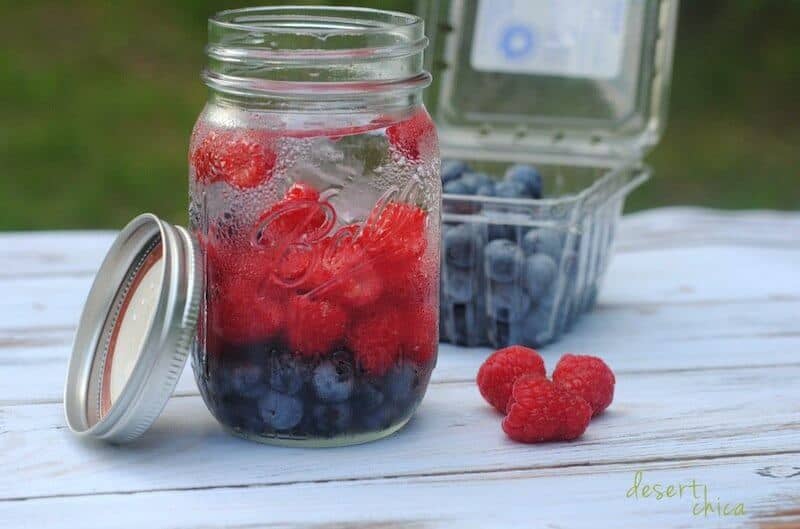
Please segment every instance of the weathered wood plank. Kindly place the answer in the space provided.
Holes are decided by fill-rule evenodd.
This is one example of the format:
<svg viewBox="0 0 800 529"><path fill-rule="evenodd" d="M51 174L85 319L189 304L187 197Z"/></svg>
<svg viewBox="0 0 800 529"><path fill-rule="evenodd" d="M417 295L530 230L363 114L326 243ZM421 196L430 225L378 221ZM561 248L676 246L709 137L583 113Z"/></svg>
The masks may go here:
<svg viewBox="0 0 800 529"><path fill-rule="evenodd" d="M0 499L70 494L283 483L301 481L339 480L385 476L399 476L548 468L570 465L635 462L717 456L780 453L800 447L800 392L797 388L800 367L620 374L615 402L609 413L596 419L583 438L576 442L528 446L507 441L499 427L500 417L483 402L472 382L439 384L432 386L415 419L395 437L376 443L332 451L273 448L237 440L223 431L208 412L199 397L172 398L161 418L140 442L123 448L82 441L66 431L60 404L24 405L0 408Z"/></svg>
<svg viewBox="0 0 800 529"><path fill-rule="evenodd" d="M168 527L178 529L223 527L230 528L307 528L327 529L345 527L380 529L400 528L547 527L566 529L618 529L622 520L629 526L656 527L660 529L765 527L796 528L800 522L800 476L782 471L798 463L795 455L708 459L626 465L578 466L554 469L362 480L350 482L306 482L272 486L253 486L207 489L191 487L185 490L56 497L0 503L0 519L5 527L106 529L110 524L117 528ZM681 497L642 497L643 485L685 486ZM642 472L638 498L628 495L638 470ZM718 506L733 512L741 503L744 516L719 515ZM713 510L706 514L704 498L707 494ZM335 453L328 451L328 459L335 460Z"/></svg>
<svg viewBox="0 0 800 529"><path fill-rule="evenodd" d="M800 266L800 250L757 248L743 252L738 248L700 248L677 249L621 254L613 259L599 301L604 305L647 305L703 303L744 302L771 300L800 300L800 274L796 273ZM0 281L0 330L40 326L49 327L61 327L75 324L92 281L92 275L76 277L27 277Z"/></svg>
<svg viewBox="0 0 800 529"><path fill-rule="evenodd" d="M796 315L800 313L800 301L773 300L768 302L655 305L603 305L580 320L574 329L559 341L541 350L549 366L553 367L562 353L568 351L602 355L618 372L674 370L800 364L800 332ZM0 405L30 402L54 402L61 400L63 379L71 347L72 329L67 327L18 331L0 331ZM466 349L442 344L439 364L434 372L434 382L471 380L490 349ZM177 386L179 394L198 394L191 373L186 373Z"/></svg>
<svg viewBox="0 0 800 529"><path fill-rule="evenodd" d="M800 244L800 214L793 212L759 211L738 211L734 212L694 208L673 207L655 209L624 216L620 223L617 249L624 252L669 247L693 247L711 244L738 246L784 247L797 248ZM113 239L114 231L48 231L44 232L14 232L0 233L0 280L23 277L92 275Z"/></svg>

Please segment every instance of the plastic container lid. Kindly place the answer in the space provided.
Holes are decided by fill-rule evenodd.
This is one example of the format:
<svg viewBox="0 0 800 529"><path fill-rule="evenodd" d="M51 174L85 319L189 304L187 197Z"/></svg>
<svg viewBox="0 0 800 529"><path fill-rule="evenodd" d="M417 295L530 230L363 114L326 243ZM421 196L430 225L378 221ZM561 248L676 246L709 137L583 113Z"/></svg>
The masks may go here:
<svg viewBox="0 0 800 529"><path fill-rule="evenodd" d="M442 153L445 157L494 160L567 162L574 164L640 159L660 138L664 128L679 0L447 0L425 3L426 26L431 43L428 61L435 80L425 97L438 126Z"/></svg>
<svg viewBox="0 0 800 529"><path fill-rule="evenodd" d="M185 364L195 332L202 289L202 265L196 243L185 229L173 226L150 214L143 214L133 220L121 231L100 267L85 304L76 334L65 387L64 402L67 423L72 431L78 434L118 443L131 441L145 432L160 414L172 393Z"/></svg>

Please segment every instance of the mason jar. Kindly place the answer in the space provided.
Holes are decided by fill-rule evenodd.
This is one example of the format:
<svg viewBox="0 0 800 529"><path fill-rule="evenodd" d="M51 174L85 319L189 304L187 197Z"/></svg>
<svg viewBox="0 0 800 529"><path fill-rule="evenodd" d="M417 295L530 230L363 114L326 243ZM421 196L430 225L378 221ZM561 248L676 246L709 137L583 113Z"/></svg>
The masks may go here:
<svg viewBox="0 0 800 529"><path fill-rule="evenodd" d="M422 20L412 15L369 9L318 7L266 7L222 11L209 20L208 65L202 75L210 96L193 129L189 151L190 229L199 242L204 266L204 292L192 357L195 376L204 399L214 416L237 436L268 443L307 446L343 445L369 441L391 434L408 421L424 395L436 358L438 338L438 305L441 187L436 129L422 102L422 91L431 81L422 65L426 42Z"/></svg>

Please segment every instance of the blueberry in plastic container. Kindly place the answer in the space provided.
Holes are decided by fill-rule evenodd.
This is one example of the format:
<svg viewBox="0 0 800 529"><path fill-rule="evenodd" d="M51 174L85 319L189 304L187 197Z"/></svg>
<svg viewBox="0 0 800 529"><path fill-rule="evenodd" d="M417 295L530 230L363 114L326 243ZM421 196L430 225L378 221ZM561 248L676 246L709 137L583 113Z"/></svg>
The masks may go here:
<svg viewBox="0 0 800 529"><path fill-rule="evenodd" d="M443 192L448 194L463 195L471 195L475 194L476 188L473 187L465 182L460 178L456 179L448 182L443 185Z"/></svg>
<svg viewBox="0 0 800 529"><path fill-rule="evenodd" d="M489 316L493 319L503 322L517 321L525 317L531 305L531 298L520 286L512 283L506 283L492 282L489 293L487 307Z"/></svg>
<svg viewBox="0 0 800 529"><path fill-rule="evenodd" d="M276 391L271 391L258 401L258 408L259 414L263 421L271 428L275 430L288 430L299 424L303 416L303 404L299 397L282 394Z"/></svg>
<svg viewBox="0 0 800 529"><path fill-rule="evenodd" d="M492 181L490 177L484 173L476 172L467 172L462 175L463 176L459 179L471 189L471 194L475 194L479 188L492 183Z"/></svg>
<svg viewBox="0 0 800 529"><path fill-rule="evenodd" d="M443 239L443 252L446 264L462 268L472 268L478 265L483 247L483 242L479 232L479 228L473 224L465 223L448 228L445 232Z"/></svg>
<svg viewBox="0 0 800 529"><path fill-rule="evenodd" d="M524 265L524 254L517 244L508 239L497 239L487 244L485 248L484 253L486 275L491 279L498 282L512 282L518 279L521 275Z"/></svg>
<svg viewBox="0 0 800 529"><path fill-rule="evenodd" d="M492 181L482 184L478 187L476 191L476 195L481 196L488 197L492 197L496 195L495 185Z"/></svg>
<svg viewBox="0 0 800 529"><path fill-rule="evenodd" d="M352 410L350 405L345 402L331 404L318 404L313 407L312 412L315 430L321 434L327 436L333 436L349 429L352 422Z"/></svg>
<svg viewBox="0 0 800 529"><path fill-rule="evenodd" d="M501 198L514 198L518 199L529 198L533 198L524 185L516 182L503 181L496 184L494 188L495 196Z"/></svg>
<svg viewBox="0 0 800 529"><path fill-rule="evenodd" d="M481 303L474 299L472 303L458 304L450 305L451 319L445 329L451 340L456 344L473 346L482 344L486 342L486 322L485 309Z"/></svg>
<svg viewBox="0 0 800 529"><path fill-rule="evenodd" d="M475 283L476 279L474 270L464 269L452 266L445 266L442 272L443 293L449 301L460 303L465 303L471 300L475 294Z"/></svg>
<svg viewBox="0 0 800 529"><path fill-rule="evenodd" d="M525 262L524 279L526 288L532 297L536 298L540 296L551 288L557 276L557 266L555 261L549 255L542 253L538 253L527 257Z"/></svg>
<svg viewBox="0 0 800 529"><path fill-rule="evenodd" d="M444 160L441 165L441 179L444 184L459 178L466 172L470 171L469 166L464 161L456 160Z"/></svg>
<svg viewBox="0 0 800 529"><path fill-rule="evenodd" d="M288 353L282 354L274 354L270 357L269 366L269 385L274 390L285 394L292 395L298 393L302 388L309 371L306 366L292 355Z"/></svg>
<svg viewBox="0 0 800 529"><path fill-rule="evenodd" d="M564 235L560 232L555 230L542 228L534 228L527 232L522 239L521 246L526 255L531 255L535 253L543 253L549 255L557 262L559 261L563 250L565 239Z"/></svg>
<svg viewBox="0 0 800 529"><path fill-rule="evenodd" d="M316 396L320 401L329 403L346 401L350 396L354 387L354 370L351 362L343 358L339 358L335 357L327 359L320 362L313 371L312 382Z"/></svg>
<svg viewBox="0 0 800 529"><path fill-rule="evenodd" d="M526 191L526 195L532 198L538 199L543 196L543 188L542 177L538 170L534 167L526 164L517 164L508 168L504 177L506 181L516 183L522 185Z"/></svg>

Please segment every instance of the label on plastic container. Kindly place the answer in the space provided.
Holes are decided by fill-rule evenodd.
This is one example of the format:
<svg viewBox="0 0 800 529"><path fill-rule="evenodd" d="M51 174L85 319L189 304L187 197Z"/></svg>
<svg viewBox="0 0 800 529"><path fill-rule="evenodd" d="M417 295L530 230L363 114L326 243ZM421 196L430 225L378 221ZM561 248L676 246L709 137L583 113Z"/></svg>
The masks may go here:
<svg viewBox="0 0 800 529"><path fill-rule="evenodd" d="M472 67L478 71L606 79L617 77L620 71L624 50L626 20L630 0L480 0L476 17L471 58Z"/></svg>

